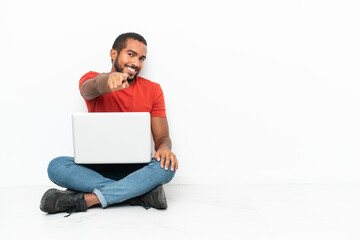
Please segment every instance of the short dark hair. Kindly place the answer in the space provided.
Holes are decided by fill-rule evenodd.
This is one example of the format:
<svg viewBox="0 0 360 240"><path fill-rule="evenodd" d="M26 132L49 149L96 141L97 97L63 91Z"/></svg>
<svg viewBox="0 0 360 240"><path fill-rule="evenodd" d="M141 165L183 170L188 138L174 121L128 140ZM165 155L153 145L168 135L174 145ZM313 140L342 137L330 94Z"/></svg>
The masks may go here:
<svg viewBox="0 0 360 240"><path fill-rule="evenodd" d="M129 33L124 33L118 36L114 42L113 46L111 47L114 49L119 53L126 47L127 40L130 38L131 39L133 39L143 43L146 47L147 45L147 43L144 37L141 36L141 35L134 32L127 32Z"/></svg>

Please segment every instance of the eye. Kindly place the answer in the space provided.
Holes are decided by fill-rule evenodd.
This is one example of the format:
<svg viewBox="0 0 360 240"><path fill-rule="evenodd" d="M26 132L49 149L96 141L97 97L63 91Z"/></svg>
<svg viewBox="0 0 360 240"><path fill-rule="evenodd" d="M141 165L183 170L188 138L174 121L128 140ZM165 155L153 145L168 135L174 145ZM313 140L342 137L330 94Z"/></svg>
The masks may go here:
<svg viewBox="0 0 360 240"><path fill-rule="evenodd" d="M143 57L139 59L142 61L145 61L146 59L147 58Z"/></svg>
<svg viewBox="0 0 360 240"><path fill-rule="evenodd" d="M128 55L132 57L133 56L135 55L132 53L128 53Z"/></svg>

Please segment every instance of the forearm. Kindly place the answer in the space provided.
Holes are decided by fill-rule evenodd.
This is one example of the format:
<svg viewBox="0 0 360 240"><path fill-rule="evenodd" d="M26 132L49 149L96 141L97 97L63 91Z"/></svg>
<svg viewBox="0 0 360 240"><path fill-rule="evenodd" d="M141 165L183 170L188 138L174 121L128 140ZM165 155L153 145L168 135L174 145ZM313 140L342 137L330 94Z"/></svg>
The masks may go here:
<svg viewBox="0 0 360 240"><path fill-rule="evenodd" d="M156 152L160 147L167 147L170 151L172 148L172 144L171 140L169 136L165 136L160 138L155 142L155 148Z"/></svg>
<svg viewBox="0 0 360 240"><path fill-rule="evenodd" d="M110 93L111 91L107 83L108 83L109 73L100 73L96 78L88 80L82 84L81 89L81 95L85 98L90 100L95 98L101 95L104 95Z"/></svg>
<svg viewBox="0 0 360 240"><path fill-rule="evenodd" d="M171 166L171 171L179 169L178 168L178 164L176 156L171 150L172 148L172 144L171 140L169 136L169 130L168 126L167 119L163 117L152 117L151 120L152 131L154 139L156 152L154 156L154 158L158 161L160 161L160 166L166 170L168 170L168 167Z"/></svg>
<svg viewBox="0 0 360 240"><path fill-rule="evenodd" d="M165 136L156 141L156 152L154 156L155 159L160 162L160 166L166 170L168 170L170 166L171 167L171 171L177 170L178 168L178 163L176 155L171 151L171 141L169 137Z"/></svg>

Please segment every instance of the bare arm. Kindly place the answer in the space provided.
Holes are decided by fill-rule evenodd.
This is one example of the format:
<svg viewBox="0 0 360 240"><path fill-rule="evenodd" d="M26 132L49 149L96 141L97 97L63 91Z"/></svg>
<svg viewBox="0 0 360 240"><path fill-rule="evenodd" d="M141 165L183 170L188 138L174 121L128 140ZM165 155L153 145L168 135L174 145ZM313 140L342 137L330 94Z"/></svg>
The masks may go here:
<svg viewBox="0 0 360 240"><path fill-rule="evenodd" d="M86 81L82 84L80 89L81 95L85 98L89 100L93 99L101 95L104 95L114 91L129 87L129 85L127 81L128 75L123 73L113 72L111 73L102 73L93 79L90 79Z"/></svg>
<svg viewBox="0 0 360 240"><path fill-rule="evenodd" d="M169 136L169 132L167 119L162 117L152 117L151 120L152 133L154 138L156 152L154 157L159 161L161 160L161 167L165 167L165 170L167 170L170 164L171 168L171 171L175 170L175 172L178 168L178 162L175 154L171 151L172 145L171 140Z"/></svg>

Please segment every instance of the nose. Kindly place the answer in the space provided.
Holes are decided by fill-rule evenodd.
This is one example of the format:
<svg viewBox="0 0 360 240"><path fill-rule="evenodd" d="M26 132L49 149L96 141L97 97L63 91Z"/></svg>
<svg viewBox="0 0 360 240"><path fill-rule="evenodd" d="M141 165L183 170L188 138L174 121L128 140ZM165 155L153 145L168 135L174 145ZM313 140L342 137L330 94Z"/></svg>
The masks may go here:
<svg viewBox="0 0 360 240"><path fill-rule="evenodd" d="M134 67L140 68L140 60L138 59L134 59L131 61L131 65Z"/></svg>

